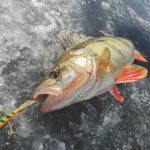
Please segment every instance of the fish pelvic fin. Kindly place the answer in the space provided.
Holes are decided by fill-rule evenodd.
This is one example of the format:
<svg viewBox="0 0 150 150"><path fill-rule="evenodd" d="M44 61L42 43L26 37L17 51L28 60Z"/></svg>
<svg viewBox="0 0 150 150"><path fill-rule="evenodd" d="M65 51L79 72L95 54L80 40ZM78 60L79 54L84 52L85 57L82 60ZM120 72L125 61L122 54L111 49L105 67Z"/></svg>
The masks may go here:
<svg viewBox="0 0 150 150"><path fill-rule="evenodd" d="M120 102L123 102L124 101L124 97L120 95L120 93L116 85L109 91L111 93L113 97L115 97L116 100Z"/></svg>
<svg viewBox="0 0 150 150"><path fill-rule="evenodd" d="M124 67L120 74L116 80L116 82L117 84L122 83L128 83L137 81L142 79L146 77L148 73L148 70L145 68L141 66L137 65L131 65Z"/></svg>
<svg viewBox="0 0 150 150"><path fill-rule="evenodd" d="M136 50L134 52L134 56L135 60L141 61L144 62L148 62L146 59L146 57L145 59L143 55L142 57L142 54Z"/></svg>
<svg viewBox="0 0 150 150"><path fill-rule="evenodd" d="M33 100L29 100L27 101L14 110L4 116L0 117L0 128L4 126L6 124L18 113L29 106L35 103L37 101Z"/></svg>

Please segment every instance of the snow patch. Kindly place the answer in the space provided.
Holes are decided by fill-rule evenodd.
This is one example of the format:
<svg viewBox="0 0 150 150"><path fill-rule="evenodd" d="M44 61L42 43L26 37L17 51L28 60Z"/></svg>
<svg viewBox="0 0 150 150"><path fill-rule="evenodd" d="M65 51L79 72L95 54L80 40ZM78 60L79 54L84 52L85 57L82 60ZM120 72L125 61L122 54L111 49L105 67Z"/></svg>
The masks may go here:
<svg viewBox="0 0 150 150"><path fill-rule="evenodd" d="M103 1L101 4L101 7L106 10L107 10L111 9L110 4L106 2Z"/></svg>

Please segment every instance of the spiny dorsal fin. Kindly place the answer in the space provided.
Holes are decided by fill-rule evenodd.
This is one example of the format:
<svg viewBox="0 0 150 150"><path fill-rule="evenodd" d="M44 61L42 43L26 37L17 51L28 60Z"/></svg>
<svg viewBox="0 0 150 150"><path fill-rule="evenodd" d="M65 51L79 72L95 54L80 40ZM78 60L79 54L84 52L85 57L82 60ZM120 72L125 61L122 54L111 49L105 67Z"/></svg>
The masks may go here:
<svg viewBox="0 0 150 150"><path fill-rule="evenodd" d="M57 39L58 43L62 46L62 48L66 50L72 48L81 43L87 40L92 39L92 37L85 36L85 35L73 32L64 32L60 33L57 37Z"/></svg>

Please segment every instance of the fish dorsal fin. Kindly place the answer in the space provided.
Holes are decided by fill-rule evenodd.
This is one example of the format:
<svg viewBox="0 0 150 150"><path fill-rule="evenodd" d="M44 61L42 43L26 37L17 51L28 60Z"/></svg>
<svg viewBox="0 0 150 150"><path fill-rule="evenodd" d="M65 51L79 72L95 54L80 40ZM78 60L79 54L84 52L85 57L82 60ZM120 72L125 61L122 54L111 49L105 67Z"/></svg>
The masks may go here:
<svg viewBox="0 0 150 150"><path fill-rule="evenodd" d="M106 33L106 32L101 30L100 32L100 36L105 37L105 36L108 37L114 37L114 35L112 34Z"/></svg>
<svg viewBox="0 0 150 150"><path fill-rule="evenodd" d="M85 36L85 35L74 32L64 32L60 33L57 37L57 40L59 44L60 44L62 48L66 50L72 48L81 43L87 40L92 39L92 37Z"/></svg>

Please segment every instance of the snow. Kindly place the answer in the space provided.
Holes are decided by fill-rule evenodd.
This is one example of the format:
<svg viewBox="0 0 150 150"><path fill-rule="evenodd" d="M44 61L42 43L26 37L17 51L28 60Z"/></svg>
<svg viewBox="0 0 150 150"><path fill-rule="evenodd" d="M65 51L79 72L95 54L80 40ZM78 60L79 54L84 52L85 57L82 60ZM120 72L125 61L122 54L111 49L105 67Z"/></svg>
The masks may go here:
<svg viewBox="0 0 150 150"><path fill-rule="evenodd" d="M101 4L102 8L107 9L105 10L110 9L110 4L106 2L103 1Z"/></svg>

